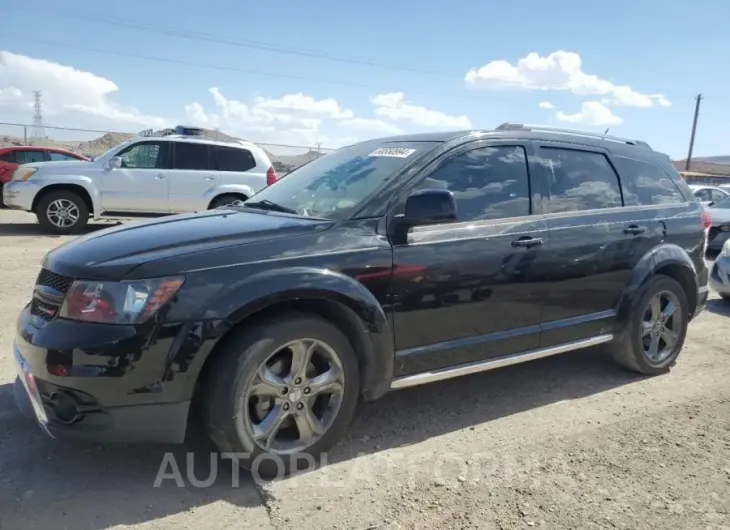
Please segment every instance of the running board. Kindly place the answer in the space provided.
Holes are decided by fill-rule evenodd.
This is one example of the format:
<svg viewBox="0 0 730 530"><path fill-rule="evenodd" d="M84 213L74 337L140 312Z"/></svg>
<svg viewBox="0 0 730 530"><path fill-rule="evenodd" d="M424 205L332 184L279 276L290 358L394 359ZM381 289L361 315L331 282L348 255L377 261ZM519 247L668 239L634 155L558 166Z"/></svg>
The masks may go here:
<svg viewBox="0 0 730 530"><path fill-rule="evenodd" d="M558 345L505 356L432 371L419 373L398 378L391 382L390 389L400 389L491 370L564 353L598 345L609 342L614 338L612 334L606 334L570 342Z"/></svg>

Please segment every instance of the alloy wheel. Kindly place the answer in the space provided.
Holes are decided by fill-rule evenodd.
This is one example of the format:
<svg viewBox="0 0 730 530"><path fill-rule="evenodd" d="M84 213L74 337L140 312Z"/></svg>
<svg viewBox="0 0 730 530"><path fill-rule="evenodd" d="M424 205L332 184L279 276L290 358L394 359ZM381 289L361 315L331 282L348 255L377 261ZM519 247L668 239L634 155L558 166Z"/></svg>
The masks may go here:
<svg viewBox="0 0 730 530"><path fill-rule="evenodd" d="M345 376L340 360L335 350L322 341L315 339L298 339L279 348L262 363L244 393L243 416L244 426L258 446L266 452L277 454L289 454L303 451L315 444L327 431L337 417L344 396Z"/></svg>
<svg viewBox="0 0 730 530"><path fill-rule="evenodd" d="M644 353L648 361L654 364L660 364L670 357L674 352L682 329L683 321L679 300L675 294L669 291L660 291L651 298L643 313L641 327L641 340Z"/></svg>
<svg viewBox="0 0 730 530"><path fill-rule="evenodd" d="M50 223L59 228L68 228L76 224L79 220L80 214L78 206L71 201L64 199L57 199L49 204L46 211L47 217Z"/></svg>

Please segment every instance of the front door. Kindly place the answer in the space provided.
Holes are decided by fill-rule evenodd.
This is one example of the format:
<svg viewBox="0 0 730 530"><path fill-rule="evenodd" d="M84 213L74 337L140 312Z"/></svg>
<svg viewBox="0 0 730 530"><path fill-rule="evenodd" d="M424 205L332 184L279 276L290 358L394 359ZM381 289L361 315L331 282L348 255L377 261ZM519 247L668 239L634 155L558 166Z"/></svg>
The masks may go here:
<svg viewBox="0 0 730 530"><path fill-rule="evenodd" d="M468 144L438 160L413 189L444 188L454 192L458 212L457 222L411 229L406 243L394 245L393 303L396 356L396 375L406 375L530 350L539 347L542 297L539 275L548 237L545 222L539 214L540 202L531 197L527 157L531 145L518 142L502 143L480 141Z"/></svg>
<svg viewBox="0 0 730 530"><path fill-rule="evenodd" d="M208 144L189 142L175 142L174 147L174 171L169 180L169 206L172 213L190 212L208 208L205 199L208 191L219 183L220 178L215 170L213 151L213 146Z"/></svg>
<svg viewBox="0 0 730 530"><path fill-rule="evenodd" d="M624 197L628 197L628 190L622 190L619 178L605 151L598 148L583 148L574 144L550 143L536 144L536 170L543 173L548 197L544 201L545 218L549 229L551 251L546 269L550 288L546 293L542 327L543 331L541 346L545 347L606 334L612 332L618 304L635 266L651 247L655 238L648 219L640 205L624 204Z"/></svg>
<svg viewBox="0 0 730 530"><path fill-rule="evenodd" d="M118 213L169 213L168 196L168 186L171 164L170 141L141 141L128 146L116 154L122 159L122 167L103 171L101 178L101 197L102 207L105 212Z"/></svg>

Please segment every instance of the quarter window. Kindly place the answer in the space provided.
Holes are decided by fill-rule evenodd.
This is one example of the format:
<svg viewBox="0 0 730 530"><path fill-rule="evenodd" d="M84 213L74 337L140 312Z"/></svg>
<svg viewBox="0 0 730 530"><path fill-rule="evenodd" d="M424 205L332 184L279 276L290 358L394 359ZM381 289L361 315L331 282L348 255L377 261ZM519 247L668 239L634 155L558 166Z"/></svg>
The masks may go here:
<svg viewBox="0 0 730 530"><path fill-rule="evenodd" d="M624 186L624 200L627 205L649 205L683 203L685 199L674 182L661 168L650 163L622 157L614 157L617 168L622 177L622 182ZM704 189L701 197L695 194L700 201L711 201L710 190Z"/></svg>
<svg viewBox="0 0 730 530"><path fill-rule="evenodd" d="M440 166L418 186L418 189L447 189L453 193L457 206L458 220L461 222L526 216L530 214L529 178L525 150L520 146L496 146L480 148L455 156Z"/></svg>
<svg viewBox="0 0 730 530"><path fill-rule="evenodd" d="M582 211L623 206L618 177L606 157L600 153L557 148L541 148L537 161L545 168L550 196L549 205L549 212L559 212Z"/></svg>
<svg viewBox="0 0 730 530"><path fill-rule="evenodd" d="M229 147L216 146L216 150L218 170L222 171L241 172L248 171L256 167L256 162L252 154L249 150Z"/></svg>
<svg viewBox="0 0 730 530"><path fill-rule="evenodd" d="M209 170L213 168L212 161L212 146L206 144L179 142L175 142L174 168L181 170Z"/></svg>

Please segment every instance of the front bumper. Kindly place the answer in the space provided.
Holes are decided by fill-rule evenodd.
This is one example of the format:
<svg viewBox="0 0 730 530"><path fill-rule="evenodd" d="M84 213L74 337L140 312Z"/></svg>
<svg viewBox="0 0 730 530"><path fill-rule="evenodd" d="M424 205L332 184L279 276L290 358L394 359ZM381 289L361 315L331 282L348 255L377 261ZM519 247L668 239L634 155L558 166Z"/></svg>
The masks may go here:
<svg viewBox="0 0 730 530"><path fill-rule="evenodd" d="M183 391L185 376L174 378L175 370L169 356L175 338L181 330L180 326L139 328L132 326L103 325L54 319L37 328L27 306L18 318L14 355L19 377L16 386L16 399L21 410L32 414L46 433L57 438L74 438L90 441L128 443L142 442L179 443L184 440L190 401Z"/></svg>
<svg viewBox="0 0 730 530"><path fill-rule="evenodd" d="M2 190L2 194L3 202L7 208L15 209L19 210L32 211L33 201L41 187L29 180L27 181L11 181L3 185Z"/></svg>
<svg viewBox="0 0 730 530"><path fill-rule="evenodd" d="M718 256L713 265L710 274L710 285L712 289L722 295L730 295L730 258L723 256Z"/></svg>

